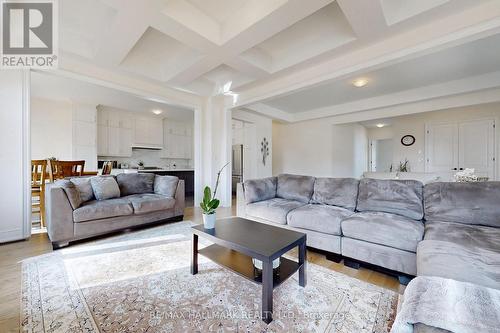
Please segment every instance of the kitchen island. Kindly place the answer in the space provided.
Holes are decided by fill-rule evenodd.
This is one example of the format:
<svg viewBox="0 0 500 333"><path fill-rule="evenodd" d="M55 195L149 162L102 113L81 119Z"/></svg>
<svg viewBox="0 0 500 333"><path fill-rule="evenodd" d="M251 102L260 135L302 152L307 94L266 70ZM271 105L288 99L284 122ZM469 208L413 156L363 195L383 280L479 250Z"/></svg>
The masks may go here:
<svg viewBox="0 0 500 333"><path fill-rule="evenodd" d="M160 169L155 169L135 170L136 172L143 173L152 173L160 175L169 175L178 177L180 179L184 180L185 184L185 192L186 196L194 196L194 169L186 169L182 168L176 169L162 169L158 168Z"/></svg>

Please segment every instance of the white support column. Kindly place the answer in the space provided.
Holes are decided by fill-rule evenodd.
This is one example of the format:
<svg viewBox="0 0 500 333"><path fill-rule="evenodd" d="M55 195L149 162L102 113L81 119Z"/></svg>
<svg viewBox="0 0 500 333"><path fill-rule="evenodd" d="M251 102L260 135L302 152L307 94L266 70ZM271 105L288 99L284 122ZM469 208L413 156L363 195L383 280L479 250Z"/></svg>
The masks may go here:
<svg viewBox="0 0 500 333"><path fill-rule="evenodd" d="M195 205L198 205L201 199L203 188L207 185L214 189L218 170L225 164L231 161L231 112L226 105L226 97L220 96L207 98L204 102L202 108L195 110ZM221 175L220 182L217 194L217 198L221 200L221 206L228 207L231 205L231 165L227 166Z"/></svg>
<svg viewBox="0 0 500 333"><path fill-rule="evenodd" d="M30 131L30 70L2 70L0 76L0 173L3 177L2 191L0 195L0 243L28 238L31 231L30 225L31 213L31 189L30 180L31 176Z"/></svg>

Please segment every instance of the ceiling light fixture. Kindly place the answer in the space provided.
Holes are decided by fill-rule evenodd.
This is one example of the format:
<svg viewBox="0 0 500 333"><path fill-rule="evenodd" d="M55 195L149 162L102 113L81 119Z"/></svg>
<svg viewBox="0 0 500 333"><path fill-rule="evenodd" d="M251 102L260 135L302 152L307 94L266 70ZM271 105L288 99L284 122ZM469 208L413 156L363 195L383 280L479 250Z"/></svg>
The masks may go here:
<svg viewBox="0 0 500 333"><path fill-rule="evenodd" d="M368 82L368 79L364 78L359 78L355 80L352 83L354 86L359 88L362 87L366 86Z"/></svg>
<svg viewBox="0 0 500 333"><path fill-rule="evenodd" d="M163 111L158 109L154 109L156 110L152 110L152 113L156 114L154 115L159 115L163 113Z"/></svg>
<svg viewBox="0 0 500 333"><path fill-rule="evenodd" d="M375 125L377 126L375 127L381 128L385 126L385 124L380 123Z"/></svg>

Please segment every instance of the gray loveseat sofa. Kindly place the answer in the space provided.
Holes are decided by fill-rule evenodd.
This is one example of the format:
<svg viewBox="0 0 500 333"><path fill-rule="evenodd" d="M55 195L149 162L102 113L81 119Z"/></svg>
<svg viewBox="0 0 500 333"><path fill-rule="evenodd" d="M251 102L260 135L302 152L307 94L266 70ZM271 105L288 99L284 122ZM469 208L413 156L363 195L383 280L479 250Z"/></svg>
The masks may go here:
<svg viewBox="0 0 500 333"><path fill-rule="evenodd" d="M48 185L46 191L46 217L48 234L54 248L68 245L69 242L105 234L111 232L162 221L179 221L183 219L185 204L184 181L172 176L160 176L152 174L146 174L132 173L113 176L82 177L60 180Z"/></svg>
<svg viewBox="0 0 500 333"><path fill-rule="evenodd" d="M413 180L398 180L318 178L285 174L274 177L247 181L238 187L237 211L239 216L307 233L307 246L329 252L328 258L337 261L343 258L346 265L357 268L361 262L381 267L399 277L402 283L407 283L409 277L419 274L443 274L450 277L471 274L471 279L475 279L472 273L463 272L464 265L476 267L485 280L498 284L500 271L498 261L500 257L499 233L500 223L500 182L470 184L456 183L431 183L424 186L421 182Z"/></svg>

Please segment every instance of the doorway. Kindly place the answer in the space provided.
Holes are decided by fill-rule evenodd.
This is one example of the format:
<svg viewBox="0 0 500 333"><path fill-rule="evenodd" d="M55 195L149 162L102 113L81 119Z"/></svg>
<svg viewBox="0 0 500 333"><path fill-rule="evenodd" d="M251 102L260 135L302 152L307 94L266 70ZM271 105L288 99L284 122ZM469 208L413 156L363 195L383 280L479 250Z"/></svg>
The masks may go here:
<svg viewBox="0 0 500 333"><path fill-rule="evenodd" d="M380 139L378 140L371 140L370 145L370 172L388 172L392 171L393 155L393 139Z"/></svg>

